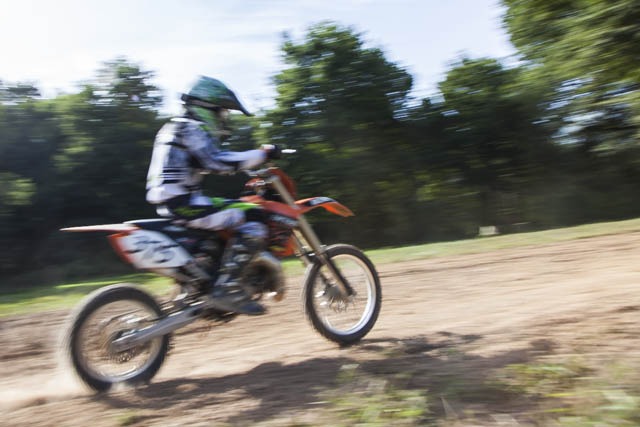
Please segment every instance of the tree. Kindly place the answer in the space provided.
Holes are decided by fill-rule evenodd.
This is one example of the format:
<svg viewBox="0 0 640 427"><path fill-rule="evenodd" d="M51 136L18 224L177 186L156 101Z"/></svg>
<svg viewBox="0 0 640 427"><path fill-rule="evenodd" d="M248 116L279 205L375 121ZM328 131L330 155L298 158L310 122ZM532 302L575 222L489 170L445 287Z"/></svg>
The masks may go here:
<svg viewBox="0 0 640 427"><path fill-rule="evenodd" d="M144 199L147 168L155 134L160 126L156 109L160 104L159 90L148 82L154 74L142 70L136 65L121 59L105 63L96 80L87 84L80 93L60 98L56 106L68 141L55 158L56 167L60 174L60 184L65 190L64 216L70 221L94 218L122 220L128 215L140 215L150 210Z"/></svg>
<svg viewBox="0 0 640 427"><path fill-rule="evenodd" d="M362 215L358 223L363 229L357 234L370 242L392 241L399 233L409 234L405 217L413 196L411 183L414 174L407 168L408 163L406 154L412 150L411 141L404 137L405 127L400 119L407 115L408 94L412 84L412 78L405 70L386 60L381 49L365 47L361 35L348 28L329 23L323 23L311 27L303 41L297 42L286 36L282 48L286 68L274 78L277 90L276 107L265 116L265 137L276 143L284 143L300 151L288 168L300 181L301 191L322 192L342 199Z"/></svg>
<svg viewBox="0 0 640 427"><path fill-rule="evenodd" d="M78 249L62 242L57 231L60 227L88 222L120 221L136 216L151 215L154 210L145 202L144 193L147 168L154 137L160 125L156 108L161 100L158 89L149 83L152 73L140 69L137 65L121 60L106 63L97 80L86 84L79 93L60 95L51 100L39 98L37 88L26 84L3 85L0 94L0 208L0 239L4 242L0 252L0 275L22 271L26 265L30 269L60 261L67 261L62 254L80 257L78 252L95 246L82 246Z"/></svg>
<svg viewBox="0 0 640 427"><path fill-rule="evenodd" d="M23 102L40 97L40 93L38 89L30 83L25 83L7 84L1 81L0 82L0 103L7 104L13 104Z"/></svg>
<svg viewBox="0 0 640 427"><path fill-rule="evenodd" d="M0 105L0 201L0 241L4 242L0 250L0 272L18 269L29 256L33 246L33 241L41 237L46 216L54 210L50 204L53 179L52 159L57 149L63 143L63 138L55 120L55 115L50 103L40 99L38 90L29 84L3 84Z"/></svg>
<svg viewBox="0 0 640 427"><path fill-rule="evenodd" d="M548 127L542 119L545 114L543 101L533 87L523 83L524 68L506 68L495 59L478 59L474 60L463 58L447 74L446 78L439 86L444 100L439 108L444 116L447 130L441 141L439 168L449 172L449 180L459 181L462 186L477 192L481 209L478 217L482 224L507 224L526 220L522 199L528 189L545 176L554 159L554 151L550 139L554 129Z"/></svg>
<svg viewBox="0 0 640 427"><path fill-rule="evenodd" d="M554 90L548 94L549 110L560 125L554 137L567 155L564 161L567 179L573 189L566 199L570 200L571 212L568 216L573 223L633 216L639 212L627 201L636 195L640 184L640 147L637 140L640 135L640 72L636 64L640 51L640 3L636 0L502 0L507 9L504 20L512 40L538 81L545 79L550 82Z"/></svg>
<svg viewBox="0 0 640 427"><path fill-rule="evenodd" d="M591 124L597 118L602 117L604 121L610 121L612 109L618 112L626 109L629 118L623 127L634 126L637 130L640 120L640 69L635 65L640 54L640 3L636 0L502 0L507 7L504 20L512 41L527 61L540 68L545 77L554 81L556 88L557 104L568 104L573 121L581 127L580 119L586 117Z"/></svg>

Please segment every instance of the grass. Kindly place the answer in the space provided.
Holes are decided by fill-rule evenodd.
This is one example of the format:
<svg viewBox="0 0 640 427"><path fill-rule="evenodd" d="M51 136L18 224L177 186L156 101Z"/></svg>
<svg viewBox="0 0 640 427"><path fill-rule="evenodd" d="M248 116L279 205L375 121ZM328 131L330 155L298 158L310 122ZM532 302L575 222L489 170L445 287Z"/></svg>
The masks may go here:
<svg viewBox="0 0 640 427"><path fill-rule="evenodd" d="M374 263L380 264L423 259L444 256L459 255L479 253L525 246L542 245L578 239L607 235L640 231L640 218L624 221L590 224L572 227L535 232L531 232L489 237L404 247L383 249L368 251L367 253Z"/></svg>
<svg viewBox="0 0 640 427"><path fill-rule="evenodd" d="M374 263L381 264L446 256L478 253L525 246L549 244L564 241L606 235L640 231L640 219L592 224L568 228L448 242L393 248L388 248L369 251L367 253ZM171 287L169 279L147 274L136 274L116 277L111 277L76 283L37 287L22 291L0 293L0 317L4 316L60 309L69 309L85 295L93 290L111 283L128 282L138 283L155 294L166 293ZM286 260L284 264L285 275L292 276L303 274L303 268L297 260Z"/></svg>
<svg viewBox="0 0 640 427"><path fill-rule="evenodd" d="M158 295L168 292L172 286L169 279L148 274L135 274L129 275L96 279L84 282L37 287L22 291L0 294L0 317L5 316L55 310L69 309L79 302L86 295L97 288L116 283L134 283L139 284L152 293Z"/></svg>
<svg viewBox="0 0 640 427"><path fill-rule="evenodd" d="M501 383L508 389L528 398L529 402L536 402L529 412L538 425L577 426L640 425L640 390L638 384L637 364L632 360L624 362L610 360L606 363L589 359L589 355L583 355L584 360L577 361L571 358L565 358L555 362L537 361L526 364L509 365L499 374Z"/></svg>
<svg viewBox="0 0 640 427"><path fill-rule="evenodd" d="M640 358L633 354L613 351L603 353L601 349L586 351L580 346L530 353L518 363L509 363L500 355L479 357L475 344L455 339L441 346L419 347L421 351L405 346L398 346L393 353L385 353L383 358L354 361L342 366L336 376L335 384L317 394L321 404L311 426L426 426L451 427L497 425L555 426L559 427L640 426ZM627 332L634 332L634 324L628 324ZM603 340L615 338L604 334Z"/></svg>
<svg viewBox="0 0 640 427"><path fill-rule="evenodd" d="M118 416L116 420L118 425L123 427L132 425L139 421L140 417L141 416L137 415L134 411L128 411Z"/></svg>
<svg viewBox="0 0 640 427"><path fill-rule="evenodd" d="M342 426L403 426L426 425L430 416L427 390L412 390L397 385L404 383L404 374L379 375L363 372L357 364L343 366L337 378L337 389L328 390L324 393L327 405L323 416L327 425Z"/></svg>

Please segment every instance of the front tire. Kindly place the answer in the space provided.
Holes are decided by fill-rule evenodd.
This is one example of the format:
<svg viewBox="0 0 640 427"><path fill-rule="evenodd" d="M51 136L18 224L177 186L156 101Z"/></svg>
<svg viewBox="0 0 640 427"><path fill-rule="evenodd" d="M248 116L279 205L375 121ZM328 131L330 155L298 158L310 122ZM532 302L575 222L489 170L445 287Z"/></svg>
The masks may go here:
<svg viewBox="0 0 640 427"><path fill-rule="evenodd" d="M111 343L129 332L149 325L163 316L163 312L153 297L136 287L126 284L120 284L102 288L87 296L71 316L64 343L64 347L73 368L82 381L95 391L102 392L111 388L114 384L121 383L132 385L150 381L162 365L169 348L169 335L155 338L139 346L120 352L113 351L110 347Z"/></svg>
<svg viewBox="0 0 640 427"><path fill-rule="evenodd" d="M339 244L331 246L326 249L327 255L349 283L356 293L352 296L345 298L341 297L337 286L327 268L318 261L311 266L306 275L303 294L303 300L306 314L312 325L322 336L343 346L354 344L363 338L373 327L378 317L381 306L381 288L378 274L373 264L361 250L349 245Z"/></svg>

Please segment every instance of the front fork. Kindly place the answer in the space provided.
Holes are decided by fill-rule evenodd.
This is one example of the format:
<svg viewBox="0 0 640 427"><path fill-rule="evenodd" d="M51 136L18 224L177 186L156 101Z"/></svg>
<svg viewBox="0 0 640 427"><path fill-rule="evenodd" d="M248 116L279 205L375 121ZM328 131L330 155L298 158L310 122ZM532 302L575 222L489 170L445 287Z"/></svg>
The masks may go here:
<svg viewBox="0 0 640 427"><path fill-rule="evenodd" d="M298 224L298 228L295 232L295 240L298 252L300 253L304 263L308 266L313 263L304 245L305 240L309 246L315 258L324 266L328 269L333 280L337 285L343 296L351 297L355 293L353 289L332 260L327 254L325 248L322 244L311 226L302 214L297 218ZM293 208L298 209L295 201L281 181L279 177L274 175L269 177L268 181L276 190L287 204Z"/></svg>

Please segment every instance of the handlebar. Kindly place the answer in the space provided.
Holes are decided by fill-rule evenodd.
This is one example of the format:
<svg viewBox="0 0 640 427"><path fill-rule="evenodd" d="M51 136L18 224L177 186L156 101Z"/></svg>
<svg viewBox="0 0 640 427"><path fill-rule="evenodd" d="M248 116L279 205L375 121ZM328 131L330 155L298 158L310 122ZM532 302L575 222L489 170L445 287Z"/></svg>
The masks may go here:
<svg viewBox="0 0 640 427"><path fill-rule="evenodd" d="M263 169L253 170L244 170L243 172L247 175L252 178L266 178L270 176L272 174L269 172L269 168L261 168Z"/></svg>
<svg viewBox="0 0 640 427"><path fill-rule="evenodd" d="M245 174L246 174L250 177L255 178L266 178L272 175L270 171L270 167L260 169L256 170L244 170ZM295 149L282 149L279 153L286 154L293 154L298 151ZM266 144L267 146L271 144Z"/></svg>
<svg viewBox="0 0 640 427"><path fill-rule="evenodd" d="M262 144L260 148L267 153L267 159L274 160L280 158L282 154L289 154L297 152L295 149L283 149L280 145L270 144Z"/></svg>

